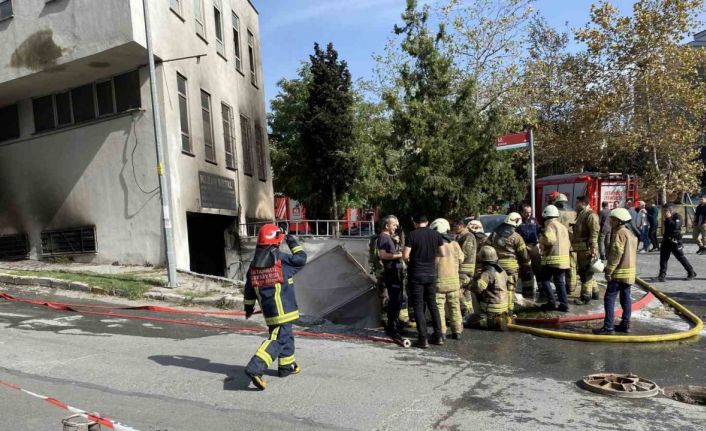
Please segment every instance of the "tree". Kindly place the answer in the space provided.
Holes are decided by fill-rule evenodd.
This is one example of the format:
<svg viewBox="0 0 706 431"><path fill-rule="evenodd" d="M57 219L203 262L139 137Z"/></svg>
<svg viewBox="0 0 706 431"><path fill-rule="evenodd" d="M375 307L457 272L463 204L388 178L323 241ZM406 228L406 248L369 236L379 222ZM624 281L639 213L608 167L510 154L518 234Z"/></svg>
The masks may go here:
<svg viewBox="0 0 706 431"><path fill-rule="evenodd" d="M425 6L418 10L416 0L408 0L401 27L395 25L395 34L403 37L400 48L404 58L396 62L394 85L385 92L384 99L391 114L392 130L389 142L400 154L398 187L388 201L389 208L401 214L421 212L443 216L467 214L478 210L501 197L517 198L525 194L512 166L513 155L499 154L494 150L494 137L504 131L502 125L503 111L495 106L488 106L481 112L476 105L477 83L473 77L466 77L454 66L453 57L445 47L448 40L443 23L434 34L429 29L430 7Z"/></svg>
<svg viewBox="0 0 706 431"><path fill-rule="evenodd" d="M273 182L275 191L303 200L311 194L308 173L302 167L307 166L302 151L302 146L300 134L300 121L307 109L308 89L311 79L309 64L303 64L299 70L297 79L283 79L278 82L279 93L271 102L271 111L268 115L268 123L270 130L269 140L271 151L271 162L274 175Z"/></svg>
<svg viewBox="0 0 706 431"><path fill-rule="evenodd" d="M600 86L605 96L602 114L608 130L608 146L619 150L631 160L636 160L635 167L648 189L655 191L659 200L666 201L668 191L677 192L693 190L697 187L700 170L698 140L703 130L706 107L706 83L699 72L706 64L704 50L691 48L683 44L682 37L698 26L698 16L703 10L703 2L699 0L639 0L634 4L632 16L621 16L611 4L604 1L592 7L590 23L578 32L577 39L587 44L589 61L596 66L593 82Z"/></svg>

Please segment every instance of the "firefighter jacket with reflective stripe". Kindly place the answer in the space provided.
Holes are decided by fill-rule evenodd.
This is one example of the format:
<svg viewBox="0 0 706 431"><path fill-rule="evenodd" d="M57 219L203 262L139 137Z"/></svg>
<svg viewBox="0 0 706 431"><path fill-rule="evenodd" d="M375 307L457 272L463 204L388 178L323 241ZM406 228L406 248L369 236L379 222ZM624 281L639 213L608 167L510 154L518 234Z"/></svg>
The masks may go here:
<svg viewBox="0 0 706 431"><path fill-rule="evenodd" d="M446 257L437 258L437 292L442 293L446 293L460 290L459 269L465 257L459 245L456 241L451 241L443 245L447 253Z"/></svg>
<svg viewBox="0 0 706 431"><path fill-rule="evenodd" d="M541 261L542 265L563 269L570 269L570 242L567 228L557 219L549 219L546 223L544 231L540 235Z"/></svg>
<svg viewBox="0 0 706 431"><path fill-rule="evenodd" d="M244 293L244 304L246 308L254 307L256 300L260 304L267 326L275 326L290 322L299 318L299 312L296 300L293 276L305 266L307 259L306 253L293 236L286 236L286 242L293 254L279 253L277 264L273 268L273 276L267 277L258 277L260 270L251 266L247 275ZM279 270L275 269L279 266Z"/></svg>
<svg viewBox="0 0 706 431"><path fill-rule="evenodd" d="M618 281L629 284L635 283L636 274L637 252L638 239L627 226L621 225L618 229L613 231L608 252L608 259L605 271L606 279L610 281Z"/></svg>
<svg viewBox="0 0 706 431"><path fill-rule="evenodd" d="M464 256L463 262L461 263L459 276L463 283L465 284L471 281L475 273L476 263L476 255L477 251L476 238L474 234L465 229L464 229L459 236L458 241Z"/></svg>
<svg viewBox="0 0 706 431"><path fill-rule="evenodd" d="M508 311L508 298L507 285L508 277L506 272L498 269L494 266L489 264L484 264L481 273L474 279L473 288L474 293L476 293L481 310L481 312L498 314L503 313Z"/></svg>
<svg viewBox="0 0 706 431"><path fill-rule="evenodd" d="M598 251L598 239L600 228L599 217L588 205L584 210L580 212L576 218L575 224L573 228L572 243L572 251Z"/></svg>
<svg viewBox="0 0 706 431"><path fill-rule="evenodd" d="M486 245L490 245L496 250L498 257L498 264L510 274L517 274L521 265L525 271L530 269L531 263L529 252L523 239L517 232L513 232L510 236L504 236L496 230L490 235L486 241Z"/></svg>

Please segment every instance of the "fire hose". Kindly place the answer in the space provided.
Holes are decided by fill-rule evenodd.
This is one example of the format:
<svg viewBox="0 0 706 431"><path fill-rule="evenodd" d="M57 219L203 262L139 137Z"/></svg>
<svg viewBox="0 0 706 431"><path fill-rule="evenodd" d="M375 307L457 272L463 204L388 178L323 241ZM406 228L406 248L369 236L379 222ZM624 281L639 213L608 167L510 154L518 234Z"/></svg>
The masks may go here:
<svg viewBox="0 0 706 431"><path fill-rule="evenodd" d="M704 328L704 323L700 318L684 306L657 289L653 286L638 277L635 282L638 286L650 293L666 304L672 307L685 318L691 322L694 326L689 330L665 334L651 335L632 335L622 336L573 333L555 330L544 329L509 323L507 328L512 331L526 333L539 336L575 341L594 342L631 343L647 343L673 341L681 340L693 337L699 334Z"/></svg>

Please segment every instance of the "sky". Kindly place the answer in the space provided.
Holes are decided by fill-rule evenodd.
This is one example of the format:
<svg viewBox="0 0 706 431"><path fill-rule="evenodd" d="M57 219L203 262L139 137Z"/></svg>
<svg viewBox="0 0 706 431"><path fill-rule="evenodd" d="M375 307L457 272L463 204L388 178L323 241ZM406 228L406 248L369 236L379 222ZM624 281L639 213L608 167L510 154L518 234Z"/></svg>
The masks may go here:
<svg viewBox="0 0 706 431"><path fill-rule="evenodd" d="M307 61L313 50L314 41L323 46L332 41L339 53L339 57L347 61L354 80L371 77L374 64L373 53L382 53L395 23L400 23L400 16L406 4L406 0L253 0L260 13L260 27L261 49L265 79L265 96L269 109L269 101L277 95L277 82L283 78L294 78L302 61ZM589 21L590 6L595 0L538 0L534 6L554 28L563 29L580 27ZM631 12L633 0L612 0L623 13Z"/></svg>

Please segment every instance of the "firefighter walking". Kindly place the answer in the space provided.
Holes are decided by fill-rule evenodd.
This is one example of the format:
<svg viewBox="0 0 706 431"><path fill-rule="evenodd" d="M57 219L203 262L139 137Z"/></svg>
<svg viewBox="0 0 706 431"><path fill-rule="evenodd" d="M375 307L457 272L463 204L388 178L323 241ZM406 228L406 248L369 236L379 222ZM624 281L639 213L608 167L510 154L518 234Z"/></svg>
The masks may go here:
<svg viewBox="0 0 706 431"><path fill-rule="evenodd" d="M528 251L522 236L516 232L517 227L521 224L521 215L513 211L507 216L505 220L486 240L486 244L494 248L498 256L498 264L504 269L507 274L507 279L508 313L512 316L514 309L514 298L521 268L523 274L531 271L531 263Z"/></svg>
<svg viewBox="0 0 706 431"><path fill-rule="evenodd" d="M571 240L571 246L573 251L576 255L576 267L581 283L581 293L579 298L574 302L578 305L582 305L589 304L592 299L595 300L599 299L599 291L597 283L595 279L592 266L595 259L599 257L598 240L600 230L599 217L589 205L589 201L587 196L579 196L576 200L575 208L578 212L573 230L573 234Z"/></svg>
<svg viewBox="0 0 706 431"><path fill-rule="evenodd" d="M259 231L255 255L247 273L244 294L244 303L247 320L253 315L255 303L259 303L269 331L269 336L260 346L246 367L245 372L257 388L264 390L268 385L262 377L265 372L274 361L278 359L278 376L283 377L300 372L300 366L296 363L294 354L295 350L292 322L300 318L294 290L293 276L306 265L307 255L294 236L286 234L273 224L265 224ZM279 247L284 238L292 254L281 253Z"/></svg>

